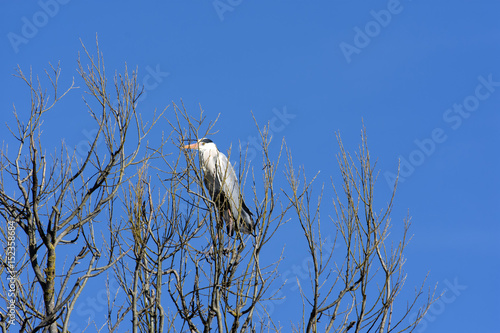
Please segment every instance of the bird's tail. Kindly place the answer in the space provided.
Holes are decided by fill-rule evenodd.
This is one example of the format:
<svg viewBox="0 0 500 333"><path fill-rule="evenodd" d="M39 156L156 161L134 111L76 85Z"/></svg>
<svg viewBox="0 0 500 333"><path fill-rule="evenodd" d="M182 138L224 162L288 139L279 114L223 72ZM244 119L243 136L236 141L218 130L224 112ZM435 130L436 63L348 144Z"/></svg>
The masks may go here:
<svg viewBox="0 0 500 333"><path fill-rule="evenodd" d="M252 214L243 201L242 200L242 204L239 225L240 232L244 233L245 234L253 234L255 227L255 223L252 218Z"/></svg>

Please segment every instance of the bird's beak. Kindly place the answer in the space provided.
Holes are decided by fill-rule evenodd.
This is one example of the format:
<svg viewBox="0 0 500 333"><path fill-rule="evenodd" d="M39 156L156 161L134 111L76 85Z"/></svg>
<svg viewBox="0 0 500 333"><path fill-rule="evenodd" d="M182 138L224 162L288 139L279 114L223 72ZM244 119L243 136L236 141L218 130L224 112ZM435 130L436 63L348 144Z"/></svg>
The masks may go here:
<svg viewBox="0 0 500 333"><path fill-rule="evenodd" d="M197 149L199 145L198 142L195 142L195 143L188 145L183 146L184 149Z"/></svg>

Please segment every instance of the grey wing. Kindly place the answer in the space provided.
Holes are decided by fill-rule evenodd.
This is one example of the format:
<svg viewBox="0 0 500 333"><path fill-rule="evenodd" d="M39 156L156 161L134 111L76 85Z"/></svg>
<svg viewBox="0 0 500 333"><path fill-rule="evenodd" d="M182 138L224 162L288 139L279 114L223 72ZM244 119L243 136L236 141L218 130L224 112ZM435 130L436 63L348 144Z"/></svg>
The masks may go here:
<svg viewBox="0 0 500 333"><path fill-rule="evenodd" d="M225 155L219 152L217 160L217 175L219 177L219 183L226 198L229 202L232 215L235 217L239 216L236 220L241 232L249 234L253 232L254 224L251 213L245 204L241 195L238 179L232 166Z"/></svg>

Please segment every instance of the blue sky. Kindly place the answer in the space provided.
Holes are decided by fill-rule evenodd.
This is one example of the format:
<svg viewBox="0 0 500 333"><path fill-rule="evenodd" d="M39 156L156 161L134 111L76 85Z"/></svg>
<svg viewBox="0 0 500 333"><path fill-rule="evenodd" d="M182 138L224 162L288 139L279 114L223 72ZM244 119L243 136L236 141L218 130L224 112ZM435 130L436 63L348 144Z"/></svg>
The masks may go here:
<svg viewBox="0 0 500 333"><path fill-rule="evenodd" d="M340 186L335 156L338 151L334 132L339 131L348 149L352 151L359 145L362 120L367 128L369 145L380 169L379 188L382 203L389 192L389 181L401 157L404 182L399 185L392 222L398 225L409 210L413 223L411 232L414 236L407 250L407 290L411 291L430 270L429 283L438 283L438 292L446 291L453 301L439 303L424 320L421 332L492 332L500 330L496 318L499 311L499 252L500 230L496 213L500 202L498 166L500 87L500 4L496 1L456 1L402 0L361 2L345 0L310 2L296 0L266 1L225 0L188 3L179 0L142 2L43 0L4 3L0 25L2 97L0 123L12 123L12 104L22 111L26 105L27 91L21 82L11 76L17 65L41 75L49 63L61 62L63 84L76 75L77 55L81 48L80 40L92 47L97 32L108 72L122 71L124 64L139 69L139 81L145 84L147 94L142 103L144 117L151 116L154 109L182 100L190 112L197 114L201 105L210 120L221 114L213 139L222 151L248 141L257 135L251 111L259 124L275 123L274 148L284 136L297 164L304 166L308 175L321 171L317 184L333 182ZM82 88L63 100L63 107L46 119L47 144L55 146L63 139L71 146L77 146L94 127L81 101ZM282 242L300 237L297 225L290 223L283 229ZM276 306L276 313L286 327L287 311L294 306L286 301ZM300 264L292 247L282 267L285 272ZM4 126L2 140L10 141ZM330 212L325 198L325 220Z"/></svg>

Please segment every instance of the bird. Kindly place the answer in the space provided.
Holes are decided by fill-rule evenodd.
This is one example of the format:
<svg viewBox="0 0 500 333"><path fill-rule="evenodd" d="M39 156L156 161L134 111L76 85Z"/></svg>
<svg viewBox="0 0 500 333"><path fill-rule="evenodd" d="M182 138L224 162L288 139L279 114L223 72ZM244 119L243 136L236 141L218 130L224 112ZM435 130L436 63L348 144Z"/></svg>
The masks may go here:
<svg viewBox="0 0 500 333"><path fill-rule="evenodd" d="M253 215L244 202L240 189L239 183L233 167L224 154L220 152L214 142L207 138L201 138L195 143L183 146L184 149L198 149L203 174L204 184L210 195L219 213L220 220L225 222L228 235L233 236L235 229L244 234L253 234L255 226L252 216Z"/></svg>

